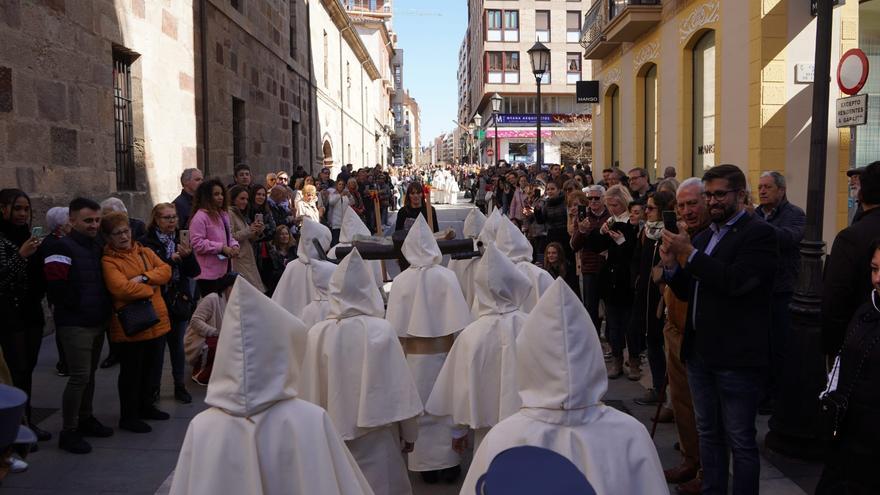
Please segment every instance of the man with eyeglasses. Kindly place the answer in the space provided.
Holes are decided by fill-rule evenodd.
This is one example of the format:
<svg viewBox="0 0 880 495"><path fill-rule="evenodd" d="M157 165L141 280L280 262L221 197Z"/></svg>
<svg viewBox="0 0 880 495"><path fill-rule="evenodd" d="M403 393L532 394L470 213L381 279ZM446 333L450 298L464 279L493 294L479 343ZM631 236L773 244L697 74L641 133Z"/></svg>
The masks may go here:
<svg viewBox="0 0 880 495"><path fill-rule="evenodd" d="M91 446L83 437L110 437L114 430L101 424L93 415L94 375L100 358L104 337L109 325L112 308L110 295L105 286L101 261L102 249L97 239L101 218L101 206L91 199L77 198L69 203L70 234L60 239L48 253L44 263L44 273L47 283L47 293L53 312L57 332L63 347L69 370L69 379L62 398L63 424L58 447L72 453L83 454L91 452Z"/></svg>
<svg viewBox="0 0 880 495"><path fill-rule="evenodd" d="M605 260L600 254L584 248L587 239L592 231L601 227L608 219L610 215L603 202L605 187L594 185L586 188L587 205L585 218L581 219L576 205L569 213L570 217L577 219L571 238L571 248L582 247L574 253L579 258L583 303L598 330L600 327L599 310L600 291L599 275L602 270Z"/></svg>
<svg viewBox="0 0 880 495"><path fill-rule="evenodd" d="M760 465L755 422L769 363L769 344L772 291L778 257L776 234L773 227L746 210L747 190L745 174L735 165L720 165L707 170L703 177L704 192L711 221L709 227L691 239L683 222L676 233L664 229L660 251L669 286L680 299L689 301L681 354L687 366L687 373L694 404L703 474L701 490L708 494L726 494L728 485L729 454L733 453L733 494L758 494Z"/></svg>
<svg viewBox="0 0 880 495"><path fill-rule="evenodd" d="M628 173L630 191L634 200L644 199L647 195L647 194L654 191L654 186L650 184L647 172L644 168L632 168Z"/></svg>

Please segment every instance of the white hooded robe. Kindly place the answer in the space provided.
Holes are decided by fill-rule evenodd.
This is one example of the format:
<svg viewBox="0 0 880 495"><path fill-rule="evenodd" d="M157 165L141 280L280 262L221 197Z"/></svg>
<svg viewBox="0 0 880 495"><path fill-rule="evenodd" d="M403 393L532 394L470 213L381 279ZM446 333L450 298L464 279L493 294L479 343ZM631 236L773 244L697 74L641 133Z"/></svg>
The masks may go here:
<svg viewBox="0 0 880 495"><path fill-rule="evenodd" d="M440 264L442 257L439 247L424 217L419 215L403 242L402 253L411 266L395 278L390 293L386 318L396 330L399 337L415 337L436 338L455 334L468 325L473 319L454 273ZM451 449L452 423L451 417L439 417L425 414L419 418L419 440L409 458L409 469L413 471L432 471L457 466L460 462L460 456ZM427 401L448 353L433 354L408 354L407 360L422 401Z"/></svg>
<svg viewBox="0 0 880 495"><path fill-rule="evenodd" d="M528 240L518 227L504 216L498 222L495 244L502 253L508 256L529 279L531 290L530 295L524 303L522 309L528 313L533 309L543 294L554 281L553 277L545 270L532 263L533 249Z"/></svg>
<svg viewBox="0 0 880 495"><path fill-rule="evenodd" d="M401 495L412 493L400 444L401 435L406 441L416 442L417 430L414 418L422 413L422 403L396 334L389 323L383 319L384 307L379 290L372 284L369 269L355 248L341 263L331 278L329 294L331 308L327 319L310 328L300 388L302 397L325 408L376 494Z"/></svg>
<svg viewBox="0 0 880 495"><path fill-rule="evenodd" d="M519 410L521 404L516 383L516 340L527 315L519 309L530 292L529 281L508 258L490 243L475 271L476 297L479 318L466 327L456 339L426 404L426 411L437 416L451 415L456 425L465 425L477 431L477 440L481 439L489 428Z"/></svg>
<svg viewBox="0 0 880 495"><path fill-rule="evenodd" d="M527 318L523 329L517 339L517 382L522 403L520 410L491 429L476 452L460 494L473 495L478 478L487 471L489 464L496 455L509 448L525 445L547 448L568 458L582 471L599 495L633 494L646 495L668 495L669 491L655 447L645 427L635 418L604 405L601 401L607 390L607 374L601 346L592 322L582 303L561 278L556 280Z"/></svg>
<svg viewBox="0 0 880 495"><path fill-rule="evenodd" d="M337 247L350 247L354 241L356 236L372 236L371 232L358 215L351 207L347 207L343 214L342 222L338 244L332 247L328 253L328 258L338 260L336 253ZM382 272L381 260L364 260L370 268L377 287L381 289L384 283Z"/></svg>
<svg viewBox="0 0 880 495"><path fill-rule="evenodd" d="M329 249L332 238L330 230L325 226L306 217L303 221L296 259L288 263L282 276L272 296L272 300L281 305L295 316L301 317L303 309L314 299L314 283L312 279L310 266L311 260L320 260L321 256L317 251L313 241L317 239L325 252Z"/></svg>
<svg viewBox="0 0 880 495"><path fill-rule="evenodd" d="M372 494L370 487L324 410L297 397L296 383L299 370L295 348L304 346L306 328L301 322L262 294L240 277L234 287L225 311L213 372L208 387L206 403L213 406L194 417L187 431L174 474L170 495L248 494L253 495Z"/></svg>
<svg viewBox="0 0 880 495"><path fill-rule="evenodd" d="M480 258L470 258L461 260L451 259L448 264L448 268L454 272L462 289L463 294L469 307L473 307L474 301L474 271ZM463 226L463 233L466 238L477 239L487 219L478 208L472 208L465 219ZM476 241L473 249L477 250Z"/></svg>
<svg viewBox="0 0 880 495"><path fill-rule="evenodd" d="M329 299L328 295L330 279L336 269L336 265L330 262L318 260L310 260L310 266L311 280L313 284L313 299L302 311L301 319L306 327L310 328L317 323L326 319L330 309Z"/></svg>

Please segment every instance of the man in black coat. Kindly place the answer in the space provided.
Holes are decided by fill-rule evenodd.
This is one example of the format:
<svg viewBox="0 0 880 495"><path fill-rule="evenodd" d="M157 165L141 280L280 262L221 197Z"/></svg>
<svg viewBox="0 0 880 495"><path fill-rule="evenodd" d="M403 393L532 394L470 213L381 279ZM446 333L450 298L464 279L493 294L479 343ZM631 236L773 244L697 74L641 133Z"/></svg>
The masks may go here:
<svg viewBox="0 0 880 495"><path fill-rule="evenodd" d="M204 177L202 172L196 168L188 168L183 171L180 179L182 190L180 194L173 200L178 216L178 224L181 229L187 229L190 216L192 212L192 206L196 189L202 182Z"/></svg>
<svg viewBox="0 0 880 495"><path fill-rule="evenodd" d="M699 435L703 493L727 493L728 480L729 450L733 452L733 494L758 494L760 465L755 423L769 362L769 347L771 299L778 255L775 229L746 210L746 179L741 170L733 165L718 165L703 175L704 189L712 222L709 228L689 239L682 224L677 234L664 230L661 251L669 285L679 298L689 302L682 352L692 393Z"/></svg>
<svg viewBox="0 0 880 495"><path fill-rule="evenodd" d="M823 292L822 311L824 348L827 354L834 355L839 351L847 326L858 307L867 301L872 288L870 280L871 243L880 237L880 165L880 161L875 161L864 168L860 176L860 186L858 197L862 212L856 215L851 226L841 231L835 238L829 255L826 260L823 282Z"/></svg>

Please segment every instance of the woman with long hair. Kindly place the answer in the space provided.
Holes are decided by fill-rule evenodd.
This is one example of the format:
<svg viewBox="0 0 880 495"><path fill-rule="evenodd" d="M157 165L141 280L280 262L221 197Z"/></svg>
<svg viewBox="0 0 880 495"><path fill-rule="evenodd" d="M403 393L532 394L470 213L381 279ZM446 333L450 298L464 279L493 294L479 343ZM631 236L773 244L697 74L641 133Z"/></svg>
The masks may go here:
<svg viewBox="0 0 880 495"><path fill-rule="evenodd" d="M189 223L191 241L201 272L196 278L200 293L205 294L212 292L218 280L231 271L232 259L239 257L240 249L238 241L232 236L229 216L227 211L228 203L225 186L216 178L204 182L197 188L193 204L193 212Z"/></svg>
<svg viewBox="0 0 880 495"><path fill-rule="evenodd" d="M229 191L230 204L228 209L232 236L240 245L240 254L233 262L233 270L240 274L244 279L260 291L265 293L265 288L261 279L252 243L259 238L266 225L261 221L250 222L249 207L249 190L244 186L234 186Z"/></svg>
<svg viewBox="0 0 880 495"><path fill-rule="evenodd" d="M189 282L201 272L189 240L180 240L179 220L175 206L170 203L158 203L152 210L147 227L147 232L139 241L143 246L153 250L160 259L171 267L172 273L170 281L161 287L162 296L169 311L170 331L162 339L161 350L157 355L158 363L153 367L152 385L153 397L157 398L160 390L166 342L171 360L175 399L182 403L189 403L193 400L186 388L184 375L185 361L183 338L189 319L194 308L194 296Z"/></svg>
<svg viewBox="0 0 880 495"><path fill-rule="evenodd" d="M635 290L630 332L634 335L629 340L645 339L649 366L651 370L653 387L647 391L643 397L637 398L635 402L643 405L654 404L663 400L661 393L665 385L666 373L666 359L664 351L663 322L665 318L660 302L662 298L662 269L660 265L660 239L663 228L662 211L675 211L675 196L667 191L648 193L645 207L645 226L640 232L634 249L632 261Z"/></svg>
<svg viewBox="0 0 880 495"><path fill-rule="evenodd" d="M28 397L25 414L28 422L40 441L51 440L51 434L33 425L31 414L32 375L37 363L43 335L44 318L41 302L46 290L42 269L43 261L37 252L42 240L31 232L32 214L30 197L20 189L3 189L0 193L0 278L0 314L3 324L0 334L0 344L12 377L13 385L25 391Z"/></svg>
<svg viewBox="0 0 880 495"><path fill-rule="evenodd" d="M412 182L407 186L404 205L398 212L395 227L395 231L406 230L408 231L420 213L428 221L427 210L424 195L423 185L418 182ZM439 232L436 210L431 208L433 232Z"/></svg>
<svg viewBox="0 0 880 495"><path fill-rule="evenodd" d="M264 271L271 271L271 244L274 237L276 228L276 223L270 207L267 188L259 184L251 186L249 191L248 220L250 224L261 222L264 226L263 230L252 242L257 265L261 277L265 286L266 274Z"/></svg>
<svg viewBox="0 0 880 495"><path fill-rule="evenodd" d="M573 270L569 269L567 261L565 257L565 251L561 245L557 242L553 242L548 244L544 251L543 266L545 270L549 272L554 279L562 277L573 291L577 294L579 291L577 277Z"/></svg>

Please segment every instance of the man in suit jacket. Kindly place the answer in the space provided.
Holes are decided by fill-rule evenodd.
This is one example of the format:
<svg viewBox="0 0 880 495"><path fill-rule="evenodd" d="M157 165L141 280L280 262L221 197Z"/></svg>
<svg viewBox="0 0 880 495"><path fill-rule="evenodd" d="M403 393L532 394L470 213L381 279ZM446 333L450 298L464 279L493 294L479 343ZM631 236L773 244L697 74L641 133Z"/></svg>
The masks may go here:
<svg viewBox="0 0 880 495"><path fill-rule="evenodd" d="M703 176L704 192L712 222L709 227L691 240L681 227L679 235L664 230L661 251L669 285L678 297L689 302L682 353L687 369L695 409L703 473L702 494L726 494L728 485L728 450L733 452L733 494L758 494L760 464L756 436L755 420L769 362L769 347L771 299L778 254L776 235L773 227L746 210L746 179L741 170L733 165L719 165L708 170Z"/></svg>

